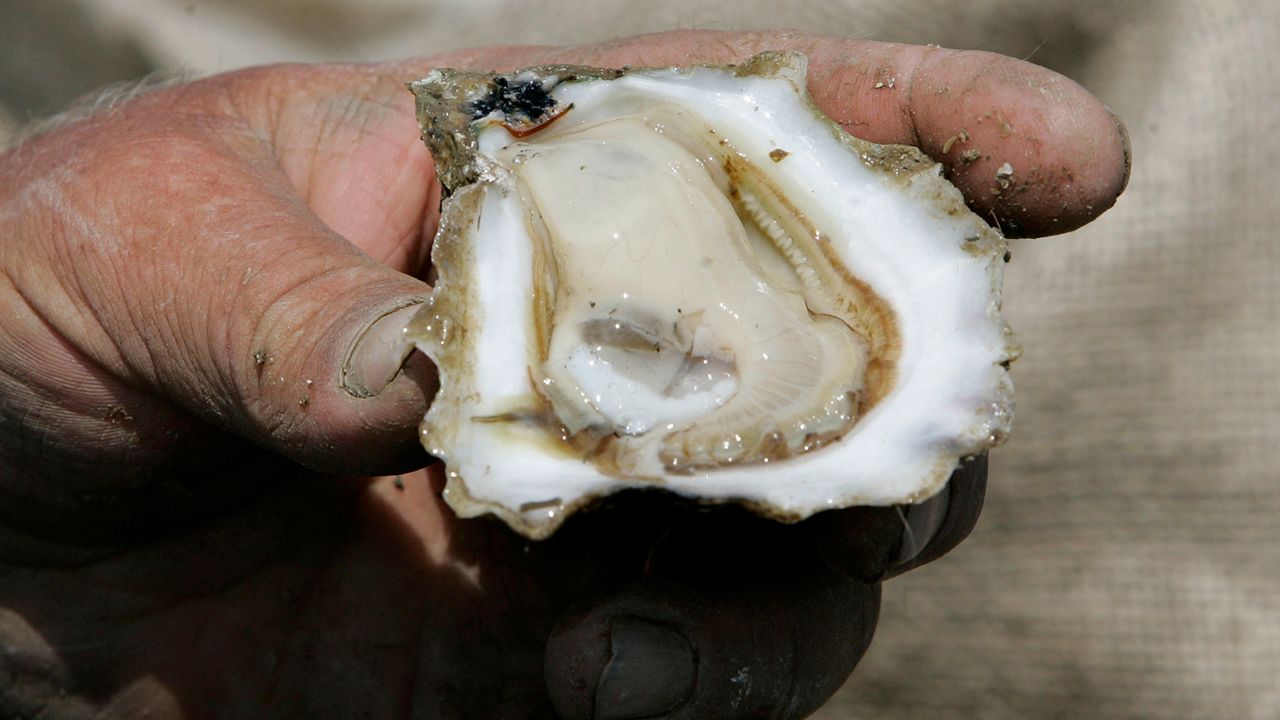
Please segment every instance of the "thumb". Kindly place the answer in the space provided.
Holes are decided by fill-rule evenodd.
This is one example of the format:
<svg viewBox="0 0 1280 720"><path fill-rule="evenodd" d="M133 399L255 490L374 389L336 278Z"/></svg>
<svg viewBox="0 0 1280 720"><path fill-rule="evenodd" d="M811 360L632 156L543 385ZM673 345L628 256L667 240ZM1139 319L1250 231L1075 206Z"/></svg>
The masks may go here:
<svg viewBox="0 0 1280 720"><path fill-rule="evenodd" d="M194 267L239 268L239 277L207 284L200 281L197 301L181 309L180 347L197 350L189 358L178 352L165 361L191 363L156 375L182 403L198 409L205 401L228 428L304 464L333 472L352 473L392 472L420 465L426 460L415 431L437 383L433 366L404 339L403 329L431 291L425 283L377 263L323 225L303 207L251 188L227 212L227 216L206 224L193 223L187 251L205 256ZM226 235L247 227L250 237L230 243Z"/></svg>
<svg viewBox="0 0 1280 720"><path fill-rule="evenodd" d="M275 143L202 96L221 96L200 83L144 96L93 122L82 123L24 149L42 175L27 184L60 222L59 231L27 249L48 275L40 284L50 322L88 357L132 389L145 388L145 394L309 466L337 473L391 472L425 462L415 429L435 388L435 371L425 358L412 354L400 331L431 290L427 284L371 259L314 214L276 160ZM405 170L421 173L417 191L405 194L425 205L432 177L430 161L412 133L406 136Z"/></svg>

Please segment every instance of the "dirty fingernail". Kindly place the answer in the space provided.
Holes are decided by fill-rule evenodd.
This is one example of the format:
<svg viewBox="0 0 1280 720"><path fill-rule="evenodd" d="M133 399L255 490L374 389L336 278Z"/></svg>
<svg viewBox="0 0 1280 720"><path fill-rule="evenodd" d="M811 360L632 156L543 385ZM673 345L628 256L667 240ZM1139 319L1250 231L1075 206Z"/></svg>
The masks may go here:
<svg viewBox="0 0 1280 720"><path fill-rule="evenodd" d="M363 398L376 396L394 379L415 347L406 339L404 331L409 321L422 305L416 302L410 305L396 309L375 320L359 335L343 363L341 383L345 391L352 396Z"/></svg>
<svg viewBox="0 0 1280 720"><path fill-rule="evenodd" d="M677 709L687 701L694 687L695 666L693 650L686 638L674 628L637 618L620 618L613 621L610 635L611 657L601 673L595 694L595 720L634 720L660 717Z"/></svg>
<svg viewBox="0 0 1280 720"><path fill-rule="evenodd" d="M1132 153L1131 140L1126 126L1119 116L1112 110L1108 107L1107 109L1113 120L1116 130L1119 135L1122 148L1123 158L1123 175L1116 193L1116 197L1123 193L1129 182L1132 168Z"/></svg>

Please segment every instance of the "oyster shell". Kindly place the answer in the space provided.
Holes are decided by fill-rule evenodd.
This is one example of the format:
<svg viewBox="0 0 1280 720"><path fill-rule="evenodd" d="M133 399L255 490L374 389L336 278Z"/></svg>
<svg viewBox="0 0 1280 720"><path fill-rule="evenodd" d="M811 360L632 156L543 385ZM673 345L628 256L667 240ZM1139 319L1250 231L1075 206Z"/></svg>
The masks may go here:
<svg viewBox="0 0 1280 720"><path fill-rule="evenodd" d="M432 255L438 278L432 300L412 321L407 333L440 369L441 389L422 425L423 445L447 465L446 499L462 517L493 512L530 538L546 537L576 508L622 488L656 487L706 501L740 503L787 522L830 508L919 502L937 492L960 461L1001 442L1011 423L1012 391L1006 368L1018 351L999 309L1005 241L971 212L934 163L911 147L877 145L851 137L817 110L806 95L803 57L768 52L740 66L618 70L552 66L497 76L440 69L412 84L423 132L448 195Z"/></svg>

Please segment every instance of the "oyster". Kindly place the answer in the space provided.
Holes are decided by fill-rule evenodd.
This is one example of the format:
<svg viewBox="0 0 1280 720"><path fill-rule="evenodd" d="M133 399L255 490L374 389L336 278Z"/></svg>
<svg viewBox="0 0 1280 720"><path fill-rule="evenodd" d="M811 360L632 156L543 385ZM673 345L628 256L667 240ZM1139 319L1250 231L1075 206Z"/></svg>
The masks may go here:
<svg viewBox="0 0 1280 720"><path fill-rule="evenodd" d="M709 502L734 501L787 522L830 508L919 502L938 491L961 460L1001 442L1011 423L1012 391L1006 368L1018 351L999 311L1004 240L971 212L934 163L911 147L877 145L851 137L817 110L807 96L803 56L767 52L739 66L613 70L552 65L499 76L440 69L413 84L420 123L448 195L432 254L437 280L432 300L411 322L408 334L439 368L442 387L422 425L423 445L447 465L446 499L461 516L494 513L531 538L545 537L577 507L623 488L656 487Z"/></svg>

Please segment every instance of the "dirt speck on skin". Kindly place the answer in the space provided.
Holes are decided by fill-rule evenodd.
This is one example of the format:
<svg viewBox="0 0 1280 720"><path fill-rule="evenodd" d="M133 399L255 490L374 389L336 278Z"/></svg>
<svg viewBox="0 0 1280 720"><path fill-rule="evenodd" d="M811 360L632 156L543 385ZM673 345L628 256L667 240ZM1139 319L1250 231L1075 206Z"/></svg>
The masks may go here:
<svg viewBox="0 0 1280 720"><path fill-rule="evenodd" d="M273 358L264 350L258 350L253 352L253 359L256 365L260 367L271 364L273 362Z"/></svg>
<svg viewBox="0 0 1280 720"><path fill-rule="evenodd" d="M980 158L981 154L979 150L975 148L969 148L960 155L960 160L963 165L968 165L976 161Z"/></svg>
<svg viewBox="0 0 1280 720"><path fill-rule="evenodd" d="M772 161L776 163L780 162L791 153L780 148L776 148L769 152L769 156Z"/></svg>
<svg viewBox="0 0 1280 720"><path fill-rule="evenodd" d="M118 424L133 421L133 416L122 406L114 405L109 407L105 415L104 419L113 424Z"/></svg>
<svg viewBox="0 0 1280 720"><path fill-rule="evenodd" d="M298 401L298 406L304 408L308 406L310 401L309 396L302 396Z"/></svg>
<svg viewBox="0 0 1280 720"><path fill-rule="evenodd" d="M962 130L956 134L947 139L944 143L942 149L942 154L948 154L954 145L967 143L970 138L969 134L966 131Z"/></svg>
<svg viewBox="0 0 1280 720"><path fill-rule="evenodd" d="M1012 165L1008 162L1004 162L997 170L995 174L995 180L1000 191L1008 190L1012 186L1013 170Z"/></svg>

